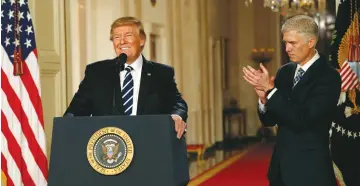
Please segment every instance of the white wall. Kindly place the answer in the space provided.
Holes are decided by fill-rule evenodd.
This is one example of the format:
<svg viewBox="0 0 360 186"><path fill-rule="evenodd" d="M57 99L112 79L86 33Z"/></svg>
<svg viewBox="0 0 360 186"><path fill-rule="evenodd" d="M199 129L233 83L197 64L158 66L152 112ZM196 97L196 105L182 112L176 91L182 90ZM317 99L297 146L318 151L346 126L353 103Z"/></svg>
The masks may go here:
<svg viewBox="0 0 360 186"><path fill-rule="evenodd" d="M41 95L43 110L44 124L46 136L47 148L47 154L49 158L50 152L53 122L53 118L62 116L66 106L66 75L65 40L65 34L64 27L65 29L64 12L64 0L41 1L33 0L29 0L28 4L31 12L31 16L34 26L38 55L38 61L40 70Z"/></svg>
<svg viewBox="0 0 360 186"><path fill-rule="evenodd" d="M167 0L157 0L155 6L152 5L150 0L141 0L141 18L144 23L155 23L163 25L166 23L167 15L166 13L167 5L170 2Z"/></svg>

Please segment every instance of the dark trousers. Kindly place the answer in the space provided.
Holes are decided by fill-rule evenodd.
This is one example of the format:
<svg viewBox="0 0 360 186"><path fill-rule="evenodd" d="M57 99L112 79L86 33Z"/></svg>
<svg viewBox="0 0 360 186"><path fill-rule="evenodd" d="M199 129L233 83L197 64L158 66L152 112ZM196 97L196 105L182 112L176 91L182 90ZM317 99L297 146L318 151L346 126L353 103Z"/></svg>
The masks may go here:
<svg viewBox="0 0 360 186"><path fill-rule="evenodd" d="M277 180L271 180L269 186L285 186L285 184L281 181L283 180L279 179Z"/></svg>
<svg viewBox="0 0 360 186"><path fill-rule="evenodd" d="M281 177L281 175L279 175L275 178L270 179L272 180L269 179L269 186L285 186L285 185L282 180Z"/></svg>

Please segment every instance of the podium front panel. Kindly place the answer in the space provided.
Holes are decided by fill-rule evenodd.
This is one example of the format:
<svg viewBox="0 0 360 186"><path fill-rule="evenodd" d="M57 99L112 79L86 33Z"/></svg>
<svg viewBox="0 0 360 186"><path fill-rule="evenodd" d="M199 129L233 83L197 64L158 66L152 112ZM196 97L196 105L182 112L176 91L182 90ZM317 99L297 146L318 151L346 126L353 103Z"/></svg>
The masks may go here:
<svg viewBox="0 0 360 186"><path fill-rule="evenodd" d="M91 117L73 117L55 118L54 122L50 165L49 186L72 186L78 186L82 185L86 186L99 185L119 185L140 186L144 185L149 186L153 185L159 186L186 185L189 179L185 139L176 139L176 133L174 128L174 124L170 116L161 116L151 115L147 116L113 116ZM88 160L87 151L87 147L92 136L99 130L107 127L115 127L125 131L130 138L134 147L132 160L127 168L117 175L104 175L94 170Z"/></svg>

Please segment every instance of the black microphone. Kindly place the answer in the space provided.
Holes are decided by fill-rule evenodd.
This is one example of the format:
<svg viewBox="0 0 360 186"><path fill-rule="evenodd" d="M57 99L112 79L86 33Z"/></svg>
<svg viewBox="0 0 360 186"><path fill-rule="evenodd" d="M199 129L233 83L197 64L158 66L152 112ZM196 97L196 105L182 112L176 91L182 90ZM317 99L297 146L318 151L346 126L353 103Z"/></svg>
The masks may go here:
<svg viewBox="0 0 360 186"><path fill-rule="evenodd" d="M118 72L118 73L123 70L124 70L124 64L126 63L127 59L127 55L125 53L121 53L117 58L116 63L117 64L117 68L120 68L116 70L121 70L119 71Z"/></svg>

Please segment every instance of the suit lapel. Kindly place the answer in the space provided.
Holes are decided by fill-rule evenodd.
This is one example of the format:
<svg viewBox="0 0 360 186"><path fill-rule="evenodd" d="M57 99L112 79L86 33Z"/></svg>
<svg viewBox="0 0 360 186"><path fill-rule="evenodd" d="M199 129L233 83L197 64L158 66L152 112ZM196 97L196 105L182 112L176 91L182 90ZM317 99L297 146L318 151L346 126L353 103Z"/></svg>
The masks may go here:
<svg viewBox="0 0 360 186"><path fill-rule="evenodd" d="M150 86L152 74L151 69L152 71L152 64L143 57L143 63L141 77L140 83L140 87L138 99L137 115L138 115L142 114L144 109L146 97L150 88Z"/></svg>
<svg viewBox="0 0 360 186"><path fill-rule="evenodd" d="M291 62L287 64L283 70L281 70L279 76L278 74L275 83L277 88L283 90L284 96L290 96L292 92L293 82L293 77L297 66L296 63Z"/></svg>
<svg viewBox="0 0 360 186"><path fill-rule="evenodd" d="M286 84L291 85L291 89L293 87L294 83L293 79L294 79L295 74L297 66L297 64L293 62L292 61L292 65L290 69L290 78L288 78L289 82Z"/></svg>
<svg viewBox="0 0 360 186"><path fill-rule="evenodd" d="M124 114L123 105L121 89L120 76L120 74L117 74L115 77L115 79L114 84L115 82L114 88L115 86L114 90L113 94L114 94L116 98L115 100L116 110L114 114L117 115L122 115Z"/></svg>

